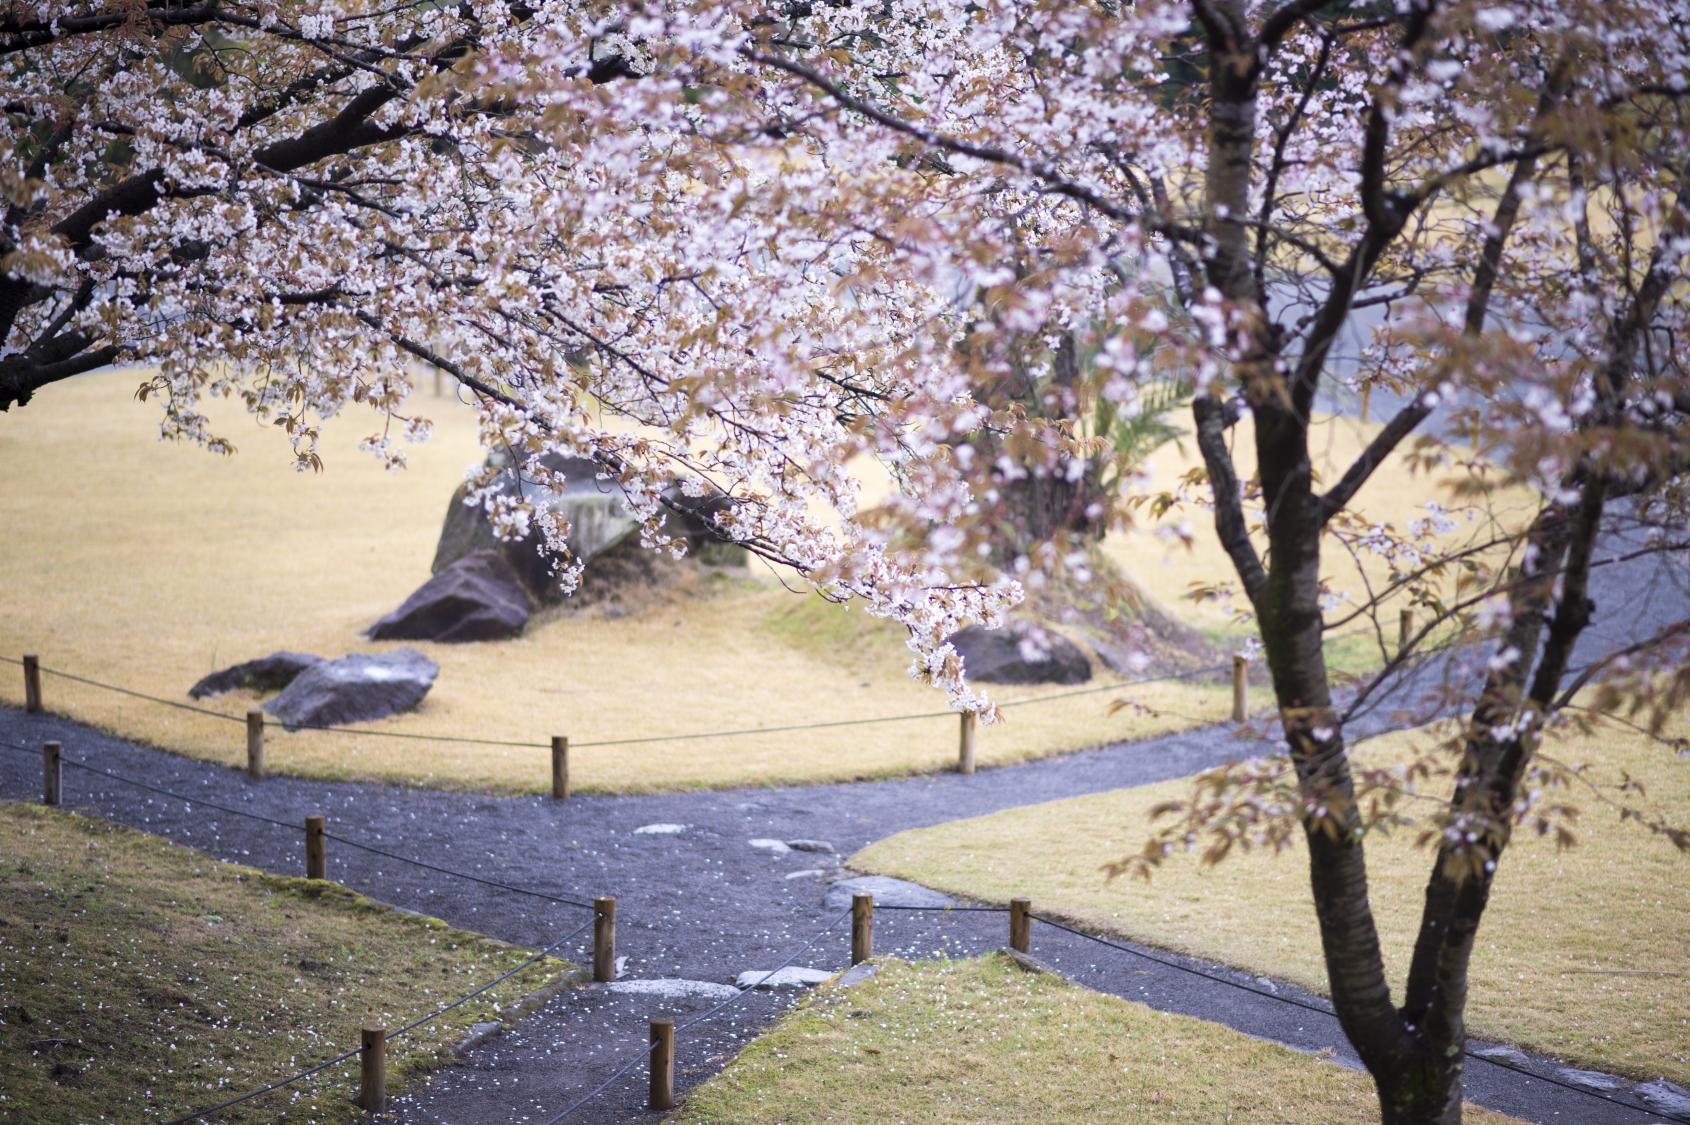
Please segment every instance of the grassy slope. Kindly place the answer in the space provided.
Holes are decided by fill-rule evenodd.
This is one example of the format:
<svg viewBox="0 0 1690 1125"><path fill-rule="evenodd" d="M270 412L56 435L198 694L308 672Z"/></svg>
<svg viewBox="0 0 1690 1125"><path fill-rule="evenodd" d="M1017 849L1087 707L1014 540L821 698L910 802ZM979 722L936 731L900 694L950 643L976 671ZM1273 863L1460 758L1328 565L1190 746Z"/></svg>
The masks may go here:
<svg viewBox="0 0 1690 1125"><path fill-rule="evenodd" d="M1690 863L1666 841L1573 794L1588 810L1577 826L1579 846L1559 852L1548 840L1520 837L1506 856L1479 936L1473 962L1469 1022L1474 1032L1639 1077L1690 1079L1690 903L1684 892ZM1195 858L1175 857L1147 885L1134 879L1106 883L1099 865L1136 850L1148 833L1147 809L1188 793L1188 783L1174 782L1037 805L896 835L864 849L851 863L995 902L1028 895L1037 907L1107 930L1324 989L1324 973L1302 855L1234 854L1215 869L1200 869ZM1412 946L1429 861L1408 832L1374 839L1369 848L1372 898L1393 980L1401 981ZM1592 779L1617 783L1622 769L1646 784L1650 802L1681 823L1690 807L1690 768L1639 736L1613 732L1593 744L1559 746L1560 758L1592 763ZM1368 744L1367 753L1389 754L1413 735L1397 735Z"/></svg>
<svg viewBox="0 0 1690 1125"><path fill-rule="evenodd" d="M369 423L354 414L326 427L323 474L295 474L283 436L226 404L211 412L240 451L227 459L155 440L155 407L133 401L134 372L82 376L39 395L28 408L0 416L0 459L8 485L0 495L0 653L39 652L46 665L176 700L206 671L284 647L328 655L390 647L365 641L360 631L426 580L445 506L465 467L478 459L473 413L449 399L421 398L438 426L432 442L412 449L410 469L389 475L353 447ZM907 655L894 628L785 592L765 573L708 579L700 591L658 599L627 616L549 613L514 642L423 647L443 668L420 710L373 725L371 729L470 736L537 744L531 748L497 748L326 734L270 734L269 765L280 773L536 792L549 785L548 742L554 732L572 737L572 778L583 791L629 791L857 778L940 768L955 760L956 720L950 717L786 734L607 747L582 745L599 741L942 711L942 697L907 680ZM981 764L1000 764L1225 718L1229 704L1224 686L1173 685L1132 690L1133 699L1161 713L1108 712L1111 692L1011 710L1002 726L981 733ZM47 677L48 707L171 749L234 764L245 754L242 727ZM1190 512L1197 546L1170 548L1147 528L1110 541L1106 548L1159 599L1176 605L1194 576L1227 573L1202 512ZM1392 466L1368 487L1381 519L1407 519L1423 486ZM1328 473L1357 447L1363 433L1347 423L1323 423ZM1159 486L1174 479L1188 464L1171 447L1157 458ZM21 675L0 666L0 701L21 701ZM993 693L1002 702L1051 694L1053 689L1006 688ZM213 704L237 716L258 700L237 693ZM1210 631L1225 631L1220 617L1182 603Z"/></svg>
<svg viewBox="0 0 1690 1125"><path fill-rule="evenodd" d="M680 1120L699 1123L866 1121L970 1122L1035 1120L1323 1123L1366 1120L1376 1113L1372 1087L1366 1076L1214 1024L1092 992L1048 975L1025 973L1005 956L995 955L975 960L919 963L883 962L875 978L846 990L826 986L742 1052L722 1074L691 1094ZM1496 1125L1511 1118L1469 1107L1467 1121Z"/></svg>
<svg viewBox="0 0 1690 1125"><path fill-rule="evenodd" d="M395 646L367 642L359 632L426 580L445 506L465 467L477 459L473 415L447 400L423 399L438 424L434 441L412 449L410 469L389 475L353 448L366 422L349 416L326 428L323 474L295 474L283 439L230 409L216 411L240 452L228 460L155 440L153 408L132 401L135 373L83 377L43 392L27 409L0 416L0 460L8 483L0 498L1 653L39 652L47 665L173 699L211 669L285 647L329 655ZM546 744L553 732L571 735L573 781L586 791L626 791L849 778L937 768L955 759L954 717L783 735L596 748L578 745L594 741L944 710L943 697L908 680L904 646L853 610L847 615L784 592L770 577L750 574L709 582L709 596L671 598L616 620L595 612L540 618L515 642L450 646L421 645L443 668L420 710L376 724L373 729L465 735ZM549 752L273 731L268 764L278 772L536 791L549 784ZM49 707L174 750L233 764L244 756L243 728L47 677ZM1107 714L1108 692L1067 704L1015 709L1012 722L980 736L980 761L999 763L1173 729L1188 720ZM1145 701L1206 721L1226 715L1225 689L1175 687L1149 693ZM0 667L0 701L21 701L21 675ZM236 716L256 701L232 694L213 705ZM998 693L1005 701L1042 693L1017 687Z"/></svg>
<svg viewBox="0 0 1690 1125"><path fill-rule="evenodd" d="M524 951L423 918L405 915L331 884L285 879L226 863L109 823L20 804L0 809L0 1122L162 1120L250 1090L358 1045L361 1025L399 1026L477 987L527 958ZM550 959L389 1045L390 1090L479 1020L560 975L566 964ZM359 1115L346 1099L356 1083L357 1061L218 1115L218 1121L273 1121L289 1105L292 1120L351 1121Z"/></svg>

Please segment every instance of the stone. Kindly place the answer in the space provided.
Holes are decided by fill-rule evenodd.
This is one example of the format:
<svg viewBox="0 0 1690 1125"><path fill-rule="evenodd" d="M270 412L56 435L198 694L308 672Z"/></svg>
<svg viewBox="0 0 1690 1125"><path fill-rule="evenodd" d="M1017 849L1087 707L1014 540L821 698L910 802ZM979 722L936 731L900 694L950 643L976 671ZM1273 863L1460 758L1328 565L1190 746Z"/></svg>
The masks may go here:
<svg viewBox="0 0 1690 1125"><path fill-rule="evenodd" d="M568 481L561 492L554 492L527 478L519 480L502 452L489 458L489 462L504 467L497 489L501 495L520 496L561 516L570 526L569 541L572 552L589 569L597 558L631 538L639 526L617 485L597 479L598 467L592 460L547 454L541 464L565 475ZM529 594L544 605L562 601L562 594L552 570L554 555L547 549L537 528L522 540L504 542L496 536L484 508L466 506L467 483L454 493L444 522L432 568L437 575L462 558L481 551L494 551L509 563Z"/></svg>
<svg viewBox="0 0 1690 1125"><path fill-rule="evenodd" d="M943 907L956 905L950 897L914 883L885 876L862 876L835 882L826 893L825 906L831 910L842 910L850 906L855 894L872 894L877 905L914 907Z"/></svg>
<svg viewBox="0 0 1690 1125"><path fill-rule="evenodd" d="M980 626L969 626L947 638L962 657L966 676L975 681L1004 684L1081 684L1092 677L1091 664L1083 651L1070 640L1047 630L1042 638L1034 640L1030 624L1011 622L996 630L988 630Z"/></svg>
<svg viewBox="0 0 1690 1125"><path fill-rule="evenodd" d="M1621 1083L1618 1078L1604 1073L1559 1066L1556 1070L1556 1075L1564 1081L1590 1089L1603 1091L1619 1089Z"/></svg>
<svg viewBox="0 0 1690 1125"><path fill-rule="evenodd" d="M287 727L336 725L373 720L415 708L427 694L439 671L437 663L409 647L382 654L351 654L336 660L321 662L305 670L264 707Z"/></svg>
<svg viewBox="0 0 1690 1125"><path fill-rule="evenodd" d="M1636 1086L1635 1091L1652 1109L1663 1114L1678 1117L1690 1117L1690 1091L1664 1078L1659 1078L1653 1081Z"/></svg>
<svg viewBox="0 0 1690 1125"><path fill-rule="evenodd" d="M737 977L738 988L782 989L812 987L830 979L835 975L833 971L796 966L788 966L774 971L771 975L770 970L754 970L743 972Z"/></svg>
<svg viewBox="0 0 1690 1125"><path fill-rule="evenodd" d="M1528 1060L1524 1053L1512 1046L1498 1044L1475 1049L1471 1052L1480 1057L1490 1059L1497 1059L1516 1064L1525 1064Z"/></svg>
<svg viewBox="0 0 1690 1125"><path fill-rule="evenodd" d="M607 991L667 998L699 998L716 1000L727 999L739 994L740 990L730 985L714 982L680 978L640 978L609 982L602 987Z"/></svg>
<svg viewBox="0 0 1690 1125"><path fill-rule="evenodd" d="M375 623L366 634L376 640L419 640L452 643L506 639L518 635L528 623L532 604L523 583L511 565L497 552L484 550L471 553L449 564L412 593L400 607Z"/></svg>
<svg viewBox="0 0 1690 1125"><path fill-rule="evenodd" d="M871 961L864 961L852 966L841 975L837 983L839 988L850 988L873 977L878 972L878 965Z"/></svg>
<svg viewBox="0 0 1690 1125"><path fill-rule="evenodd" d="M803 878L818 878L823 876L827 873L825 869L819 868L812 868L787 873L783 875L783 879L788 880L793 880Z"/></svg>
<svg viewBox="0 0 1690 1125"><path fill-rule="evenodd" d="M835 848L830 842L816 839L793 839L785 842L788 848L799 851L831 854L835 854Z"/></svg>
<svg viewBox="0 0 1690 1125"><path fill-rule="evenodd" d="M264 657L240 663L207 675L192 686L187 693L193 698L200 699L240 689L264 692L279 691L285 688L302 672L315 665L323 662L323 658L316 655L283 650Z"/></svg>
<svg viewBox="0 0 1690 1125"><path fill-rule="evenodd" d="M641 826L633 830L633 834L646 835L677 835L686 831L689 826L684 824L672 823L654 823Z"/></svg>
<svg viewBox="0 0 1690 1125"><path fill-rule="evenodd" d="M768 838L755 838L747 841L751 847L776 853L785 853L791 850L787 843L781 840Z"/></svg>

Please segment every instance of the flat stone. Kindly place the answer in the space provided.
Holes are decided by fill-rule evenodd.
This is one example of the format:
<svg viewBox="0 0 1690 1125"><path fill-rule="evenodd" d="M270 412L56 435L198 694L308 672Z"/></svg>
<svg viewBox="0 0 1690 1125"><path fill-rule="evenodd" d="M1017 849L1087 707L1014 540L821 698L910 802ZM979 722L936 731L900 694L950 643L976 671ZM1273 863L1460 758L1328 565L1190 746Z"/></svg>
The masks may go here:
<svg viewBox="0 0 1690 1125"><path fill-rule="evenodd" d="M842 974L837 983L840 988L848 988L867 980L874 976L878 970L878 965L870 961L865 961L851 967Z"/></svg>
<svg viewBox="0 0 1690 1125"><path fill-rule="evenodd" d="M787 873L782 877L787 880L822 877L827 873L826 869L818 868L812 868Z"/></svg>
<svg viewBox="0 0 1690 1125"><path fill-rule="evenodd" d="M650 835L676 835L685 832L689 826L684 824L672 823L654 823L641 826L633 830L633 834Z"/></svg>
<svg viewBox="0 0 1690 1125"><path fill-rule="evenodd" d="M1558 1067L1555 1074L1564 1081L1590 1089L1606 1091L1618 1089L1622 1082L1616 1077L1600 1072L1583 1070L1567 1067Z"/></svg>
<svg viewBox="0 0 1690 1125"><path fill-rule="evenodd" d="M432 660L412 648L402 648L386 654L354 654L332 661L324 661L305 670L263 708L288 727L333 725L374 720L415 708L429 691L440 667Z"/></svg>
<svg viewBox="0 0 1690 1125"><path fill-rule="evenodd" d="M682 978L638 978L610 982L602 986L605 990L615 992L673 998L727 999L738 994L740 990L722 983Z"/></svg>
<svg viewBox="0 0 1690 1125"><path fill-rule="evenodd" d="M1513 1047L1499 1044L1480 1048L1475 1048L1472 1053L1482 1058L1499 1059L1513 1063L1523 1063L1528 1061L1524 1053Z"/></svg>
<svg viewBox="0 0 1690 1125"><path fill-rule="evenodd" d="M857 894L872 894L878 906L943 907L956 905L952 898L914 883L885 876L863 876L835 882L828 890L825 902L828 909L841 910L851 905L853 896Z"/></svg>
<svg viewBox="0 0 1690 1125"><path fill-rule="evenodd" d="M770 851L776 853L785 853L791 850L788 844L781 840L769 838L756 838L748 840L748 845L754 848Z"/></svg>
<svg viewBox="0 0 1690 1125"><path fill-rule="evenodd" d="M323 658L315 655L284 650L253 660L243 662L211 673L194 684L189 690L190 697L198 699L219 695L237 689L246 689L262 692L279 691L285 688L303 671L323 662Z"/></svg>
<svg viewBox="0 0 1690 1125"><path fill-rule="evenodd" d="M1675 1116L1690 1116L1690 1091L1664 1078L1659 1078L1651 1082L1639 1084L1634 1091L1653 1109L1664 1114Z"/></svg>
<svg viewBox="0 0 1690 1125"><path fill-rule="evenodd" d="M835 853L835 848L830 842L816 839L795 839L784 842L791 850L831 854Z"/></svg>
<svg viewBox="0 0 1690 1125"><path fill-rule="evenodd" d="M833 971L796 966L788 966L775 971L771 975L769 970L754 970L740 973L736 982L741 989L749 988L776 989L812 987L830 979L835 975Z"/></svg>

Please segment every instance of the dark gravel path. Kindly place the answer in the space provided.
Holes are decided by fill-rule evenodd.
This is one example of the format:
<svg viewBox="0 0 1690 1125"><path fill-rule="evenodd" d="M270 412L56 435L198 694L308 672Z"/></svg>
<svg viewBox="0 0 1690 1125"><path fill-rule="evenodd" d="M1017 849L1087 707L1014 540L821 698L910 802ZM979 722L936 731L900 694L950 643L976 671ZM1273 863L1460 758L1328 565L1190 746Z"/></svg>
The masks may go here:
<svg viewBox="0 0 1690 1125"><path fill-rule="evenodd" d="M618 896L619 943L629 977L731 982L739 972L775 967L838 914L823 903L833 864L810 852L775 853L748 845L752 838L827 840L843 855L896 831L1026 804L1182 776L1263 748L1218 727L980 773L841 785L551 801L285 779L253 784L238 772L131 744L63 719L0 708L0 740L29 747L57 738L68 756L158 786L297 824L309 813L327 814L331 831L405 855L549 893L577 897ZM517 1028L491 1041L398 1103L397 1118L411 1122L546 1121L597 1085L643 1045L649 1016L695 1014L711 1003L589 988L561 994ZM1034 953L1092 987L1354 1061L1333 1018L1037 926ZM586 917L582 910L451 878L330 842L329 877L393 903L532 947L545 945ZM66 769L66 803L224 857L287 873L302 869L302 830L272 826L150 793L82 770ZM1686 613L1690 597L1682 568L1650 559L1597 571L1593 593L1603 613L1622 610L1589 636L1579 656L1585 660ZM1661 1119L1475 1060L1468 1067L1468 1096L1475 1102L1536 1121L1624 1125ZM877 921L877 951L908 955L971 954L1004 945L1007 923L999 913L905 914L882 911ZM752 993L714 1019L686 1031L679 1045L679 1082L683 1089L709 1076L790 1001L790 996ZM569 1120L626 1121L644 1118L644 1071L638 1066ZM39 799L38 755L0 751L0 799ZM841 924L797 963L832 970L848 960L848 927ZM1411 721L1386 701L1350 728L1356 738ZM1450 669L1441 661L1426 666L1404 700ZM688 825L680 835L635 834L654 822ZM1282 982L1262 982L1261 990L1310 1000ZM1236 983L1260 979L1210 966L1205 969ZM1527 1068L1552 1074L1554 1063L1529 1059Z"/></svg>

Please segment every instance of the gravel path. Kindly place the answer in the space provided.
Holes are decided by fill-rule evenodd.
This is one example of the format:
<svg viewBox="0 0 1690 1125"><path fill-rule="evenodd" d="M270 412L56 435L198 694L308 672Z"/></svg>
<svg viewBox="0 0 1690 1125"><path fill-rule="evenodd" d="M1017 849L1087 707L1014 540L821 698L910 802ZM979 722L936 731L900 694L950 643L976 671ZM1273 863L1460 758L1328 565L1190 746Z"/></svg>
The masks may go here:
<svg viewBox="0 0 1690 1125"><path fill-rule="evenodd" d="M307 813L327 814L331 833L514 885L581 899L614 894L627 979L674 978L730 984L740 972L777 966L839 914L825 899L839 858L893 832L1022 805L1181 776L1264 748L1226 728L1211 728L960 777L954 774L853 784L550 801L279 778L255 784L236 771L124 742L68 720L0 708L0 741L32 748L51 738L64 743L66 756L166 789L299 825ZM396 1119L418 1123L545 1122L605 1080L644 1044L648 1017L686 1018L716 1003L594 987L562 993L517 1027L481 1046L396 1103ZM1118 952L1040 924L1034 931L1034 954L1090 986L1355 1063L1333 1017L1281 1002L1274 995L1319 1002L1286 984L1160 954L1173 966ZM330 841L329 877L392 903L531 947L547 945L585 918L583 910L442 875ZM269 825L162 796L79 769L65 770L66 803L235 861L293 874L302 868L303 829ZM1597 571L1593 594L1604 611L1624 607L1585 639L1581 660L1645 634L1690 607L1684 573L1651 559ZM1533 1121L1625 1125L1662 1119L1476 1060L1468 1068L1469 1099ZM912 956L979 953L1005 944L1007 922L999 913L882 913L876 923L877 952ZM792 995L755 992L679 1038L678 1084L683 1090L711 1075L791 1001ZM637 1066L569 1118L570 1122L644 1119L644 1069ZM0 751L0 798L39 800L39 757ZM836 925L797 964L835 970L849 960L848 925ZM1386 701L1350 728L1356 739L1410 721ZM838 854L763 849L749 840L824 839ZM1528 1070L1554 1075L1555 1062L1515 1057ZM1419 673L1418 689L1449 669L1435 661ZM638 833L654 823L686 825L678 834ZM560 951L584 962L583 947ZM1635 1098L1627 1082L1616 1095Z"/></svg>

